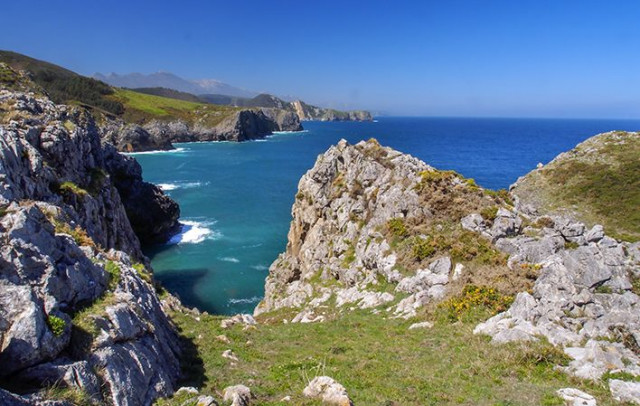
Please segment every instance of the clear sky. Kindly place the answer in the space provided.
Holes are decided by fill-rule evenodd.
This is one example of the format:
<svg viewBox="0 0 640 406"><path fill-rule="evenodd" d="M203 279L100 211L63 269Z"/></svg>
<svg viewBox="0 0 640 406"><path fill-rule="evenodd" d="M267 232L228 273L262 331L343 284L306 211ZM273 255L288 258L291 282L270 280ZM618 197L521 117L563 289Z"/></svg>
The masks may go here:
<svg viewBox="0 0 640 406"><path fill-rule="evenodd" d="M284 95L294 95L312 103L365 108L394 115L540 117L640 118L640 1L541 0L533 1L400 1L306 1L302 0L238 1L118 1L32 0L3 2L0 47L56 63L83 74L169 71L188 79L213 78L242 88Z"/></svg>

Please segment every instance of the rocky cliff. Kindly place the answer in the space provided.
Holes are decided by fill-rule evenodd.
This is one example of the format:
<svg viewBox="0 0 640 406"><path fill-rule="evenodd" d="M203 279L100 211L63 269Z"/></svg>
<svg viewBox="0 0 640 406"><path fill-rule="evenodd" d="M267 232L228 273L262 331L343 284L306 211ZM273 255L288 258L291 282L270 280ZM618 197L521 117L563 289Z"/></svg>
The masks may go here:
<svg viewBox="0 0 640 406"><path fill-rule="evenodd" d="M142 125L113 122L107 124L104 133L104 140L115 145L118 150L126 152L173 149L171 142L215 141L234 141L238 142L262 138L276 131L299 131L303 129L297 116L289 111L268 108L260 109L243 109L232 113L215 126L211 126L200 123L191 123L181 120L154 120Z"/></svg>
<svg viewBox="0 0 640 406"><path fill-rule="evenodd" d="M372 121L373 119L370 112L361 110L349 111L341 111L333 109L322 108L306 104L303 101L297 100L291 103L291 105L301 120L336 121Z"/></svg>
<svg viewBox="0 0 640 406"><path fill-rule="evenodd" d="M149 405L155 398L171 394L179 373L179 352L178 337L157 296L146 257L142 254L137 234L145 241L163 240L176 228L179 207L156 187L142 181L140 166L132 159L118 154L112 146L101 144L101 134L91 115L82 109L54 104L41 94L11 91L4 86L0 93L0 235L3 241L0 262L0 387L28 396L14 395L0 388L2 404L47 404L44 399L75 399L58 404L97 402L119 405ZM26 79L10 71L13 83L26 84ZM34 84L22 87L38 90Z"/></svg>
<svg viewBox="0 0 640 406"><path fill-rule="evenodd" d="M410 318L449 303L465 303L448 300L463 292L478 292L477 286L515 299L509 308L477 326L474 333L491 335L495 343L547 340L560 348L571 361L561 369L580 378L598 380L605 378L614 398L640 404L637 379L640 374L640 245L619 241L607 236L601 224L590 226L558 214L547 215L529 204L526 211L518 210L525 204L516 197L515 206L508 193L483 190L472 181L449 171L439 171L414 158L381 146L371 140L354 145L342 141L319 157L314 167L301 178L293 209L287 247L270 268L265 287L265 297L255 311L257 316L277 310L273 316L292 322L322 322L348 310L366 309L392 317ZM636 137L625 138L625 149L635 148ZM610 133L596 137L591 143L609 138ZM628 182L635 182L636 172Z"/></svg>
<svg viewBox="0 0 640 406"><path fill-rule="evenodd" d="M495 277L508 272L498 252L487 242L454 226L464 216L475 211L496 209L501 199L486 193L473 182L450 171L439 171L412 157L381 146L375 140L349 145L343 140L318 158L314 167L301 178L292 213L293 219L288 237L287 249L272 265L267 279L265 298L256 309L256 314L282 308L298 308L294 321L322 320L332 303L338 308L374 308L386 303L393 316L409 317L426 304L442 299L448 290L456 291L462 280L472 280L483 267L496 264ZM496 221L494 234L498 235L514 233L520 224L505 210L505 221ZM470 245L469 253L458 242L462 239ZM462 279L462 268L467 270Z"/></svg>

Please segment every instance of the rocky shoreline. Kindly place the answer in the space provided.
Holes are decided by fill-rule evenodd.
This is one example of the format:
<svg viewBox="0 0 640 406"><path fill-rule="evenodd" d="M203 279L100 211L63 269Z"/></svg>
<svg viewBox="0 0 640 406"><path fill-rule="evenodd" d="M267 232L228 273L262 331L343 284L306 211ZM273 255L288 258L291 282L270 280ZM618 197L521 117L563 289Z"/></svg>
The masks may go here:
<svg viewBox="0 0 640 406"><path fill-rule="evenodd" d="M178 336L157 294L148 260L141 251L140 242L165 241L178 226L179 207L156 186L143 182L138 162L116 152L113 146L101 143L101 134L91 115L80 108L56 105L46 98L35 94L0 90L0 104L10 116L0 128L0 236L4 242L0 254L0 377L4 388L12 388L26 396L15 395L0 388L0 403L7 405L43 404L67 405L71 402L52 402L40 389L51 385L78 390L90 401L120 405L147 405L157 398L171 395L180 372L180 346Z"/></svg>
<svg viewBox="0 0 640 406"><path fill-rule="evenodd" d="M245 109L237 111L214 127L209 127L201 125L190 125L183 121L161 121L155 120L142 125L119 122L110 122L106 124L103 133L103 141L113 144L120 152L140 152L158 150L174 150L172 142L221 141L230 141L239 142L263 138L277 131L301 131L303 128L296 114L284 110L264 108L261 109Z"/></svg>

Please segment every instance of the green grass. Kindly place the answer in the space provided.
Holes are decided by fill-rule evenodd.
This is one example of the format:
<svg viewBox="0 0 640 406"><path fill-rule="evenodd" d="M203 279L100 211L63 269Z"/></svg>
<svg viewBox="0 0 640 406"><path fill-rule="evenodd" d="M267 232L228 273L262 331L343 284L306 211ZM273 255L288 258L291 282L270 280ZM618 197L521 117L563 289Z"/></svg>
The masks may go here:
<svg viewBox="0 0 640 406"><path fill-rule="evenodd" d="M63 193L68 192L68 193L72 193L78 196L84 196L89 195L87 191L76 184L70 181L65 181L59 185L59 191Z"/></svg>
<svg viewBox="0 0 640 406"><path fill-rule="evenodd" d="M592 383L576 380L554 369L554 365L566 363L566 358L561 351L544 342L503 345L492 345L487 337L474 335L472 331L478 320L489 315L481 312L464 322L451 323L437 313L433 316L434 328L427 330L407 330L412 321L389 319L363 311L354 311L332 321L314 324L259 324L257 328L244 330L239 325L226 330L220 328L221 317L202 315L199 322L189 315L175 314L174 319L188 343L183 364L186 375L180 384L202 388L200 393L218 395L226 386L240 384L248 385L256 396L255 405L277 405L283 396L292 396L291 405L321 405L318 401L306 399L301 394L308 380L317 375L329 375L344 385L356 405L520 405L561 404L554 391L566 387L576 387L596 396L599 405L615 405L604 382ZM240 360L235 366L221 356L221 352L231 348ZM158 401L158 405L180 405L186 399ZM225 334L232 341L228 345L213 338Z"/></svg>
<svg viewBox="0 0 640 406"><path fill-rule="evenodd" d="M50 219L54 227L56 233L65 234L70 235L79 246L90 246L96 248L100 248L87 233L86 231L79 226L73 228L68 224L62 220L55 218Z"/></svg>
<svg viewBox="0 0 640 406"><path fill-rule="evenodd" d="M109 277L109 287L112 291L117 286L120 281L121 277L121 270L119 266L115 262L111 261L107 261L104 268L107 273Z"/></svg>
<svg viewBox="0 0 640 406"><path fill-rule="evenodd" d="M28 70L33 81L44 89L55 103L80 104L91 108L95 108L117 115L122 113L122 104L107 98L114 92L112 88L106 84L94 79L82 76L56 65L13 52L7 51L0 51L0 62L4 62L16 70Z"/></svg>
<svg viewBox="0 0 640 406"><path fill-rule="evenodd" d="M208 126L214 126L239 109L233 107L199 103L169 98L146 94L124 89L115 89L115 94L110 97L124 106L124 113L123 117L126 121L131 122L144 123L153 120L182 120L191 125L197 123Z"/></svg>
<svg viewBox="0 0 640 406"><path fill-rule="evenodd" d="M640 133L631 133L617 132L598 136L587 141L561 159L551 163L542 169L529 174L516 189L516 194L527 199L538 199L539 206L546 212L569 212L577 218L590 226L597 223L603 225L607 234L616 238L633 242L640 240L640 166Z"/></svg>

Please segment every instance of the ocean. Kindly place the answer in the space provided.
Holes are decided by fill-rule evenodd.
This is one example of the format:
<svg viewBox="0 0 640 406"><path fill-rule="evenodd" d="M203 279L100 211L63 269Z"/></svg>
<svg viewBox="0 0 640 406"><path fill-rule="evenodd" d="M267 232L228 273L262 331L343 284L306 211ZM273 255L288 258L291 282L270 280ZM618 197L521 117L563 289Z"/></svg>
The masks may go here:
<svg viewBox="0 0 640 406"><path fill-rule="evenodd" d="M595 134L613 130L640 131L640 121L620 120L600 120L380 117L374 122L303 122L305 132L279 133L262 140L241 143L221 142L176 144L176 151L133 154L142 166L145 180L158 184L181 206L182 232L166 244L146 248L145 252L151 259L156 278L168 289L178 295L185 304L216 314L232 314L252 311L262 297L269 265L286 246L292 206L300 177L313 166L317 156L343 138L353 143L374 137L382 144L412 155L439 169L451 169L475 180L481 186L494 189L507 188L521 176L534 169L539 162L546 163L558 154Z"/></svg>

